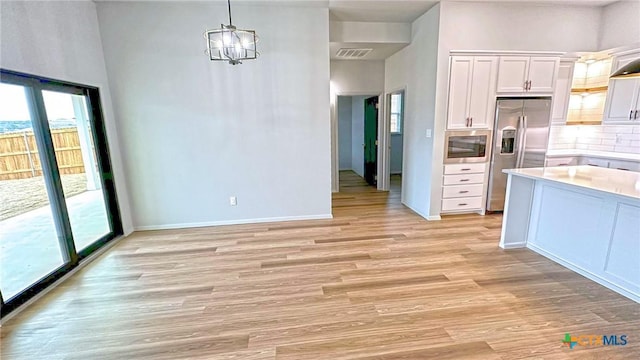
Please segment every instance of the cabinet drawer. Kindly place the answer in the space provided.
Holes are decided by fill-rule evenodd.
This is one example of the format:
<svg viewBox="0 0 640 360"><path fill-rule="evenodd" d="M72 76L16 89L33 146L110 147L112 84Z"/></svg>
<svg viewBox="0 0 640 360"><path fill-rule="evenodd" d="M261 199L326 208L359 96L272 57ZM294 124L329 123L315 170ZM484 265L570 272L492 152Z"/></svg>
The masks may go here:
<svg viewBox="0 0 640 360"><path fill-rule="evenodd" d="M485 163L472 163L470 164L450 164L444 165L444 174L448 175L449 174L457 174L476 173L480 173L485 171Z"/></svg>
<svg viewBox="0 0 640 360"><path fill-rule="evenodd" d="M610 160L608 166L609 164L609 168L622 170L626 170L631 171L640 172L640 162L627 161L621 160Z"/></svg>
<svg viewBox="0 0 640 360"><path fill-rule="evenodd" d="M445 175L443 181L443 185L455 185L478 184L482 184L484 180L484 173L476 173L472 174L452 175Z"/></svg>
<svg viewBox="0 0 640 360"><path fill-rule="evenodd" d="M482 196L483 184L476 184L474 185L462 185L444 186L443 189L443 196L442 194L443 199L451 198L468 197Z"/></svg>
<svg viewBox="0 0 640 360"><path fill-rule="evenodd" d="M445 199L442 200L442 211L460 211L467 210L482 209L481 203L482 197L463 197L465 198Z"/></svg>
<svg viewBox="0 0 640 360"><path fill-rule="evenodd" d="M581 159L579 163L581 165L587 165L601 167L609 167L609 162L608 160L599 158L581 157Z"/></svg>

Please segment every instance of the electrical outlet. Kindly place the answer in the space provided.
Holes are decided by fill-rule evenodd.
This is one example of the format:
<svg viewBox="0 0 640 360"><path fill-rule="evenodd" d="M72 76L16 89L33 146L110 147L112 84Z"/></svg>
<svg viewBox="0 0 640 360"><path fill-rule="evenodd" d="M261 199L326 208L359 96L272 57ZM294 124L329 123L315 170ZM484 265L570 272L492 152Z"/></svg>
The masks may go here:
<svg viewBox="0 0 640 360"><path fill-rule="evenodd" d="M432 136L432 130L430 129L426 129L426 138L431 138Z"/></svg>
<svg viewBox="0 0 640 360"><path fill-rule="evenodd" d="M237 198L236 196L232 196L229 198L229 202L230 206L236 206L237 204Z"/></svg>

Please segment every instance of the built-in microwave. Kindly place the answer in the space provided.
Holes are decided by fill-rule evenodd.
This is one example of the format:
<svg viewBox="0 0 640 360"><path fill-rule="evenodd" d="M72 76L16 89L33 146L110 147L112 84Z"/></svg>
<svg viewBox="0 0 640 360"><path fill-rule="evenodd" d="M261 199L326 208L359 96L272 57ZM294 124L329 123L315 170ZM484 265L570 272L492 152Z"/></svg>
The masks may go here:
<svg viewBox="0 0 640 360"><path fill-rule="evenodd" d="M488 162L488 153L491 146L491 130L454 130L445 132L444 163L463 163Z"/></svg>

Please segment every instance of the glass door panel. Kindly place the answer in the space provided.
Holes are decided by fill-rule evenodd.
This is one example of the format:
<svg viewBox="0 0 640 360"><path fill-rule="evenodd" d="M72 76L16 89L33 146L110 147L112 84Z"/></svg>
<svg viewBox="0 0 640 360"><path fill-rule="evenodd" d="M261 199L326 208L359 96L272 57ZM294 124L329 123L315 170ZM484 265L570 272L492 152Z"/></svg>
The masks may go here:
<svg viewBox="0 0 640 360"><path fill-rule="evenodd" d="M47 189L47 183L41 166L43 154L40 150L34 132L35 121L33 103L30 99L31 89L22 86L0 83L0 288L5 302L64 265L66 261L59 243L60 235L57 230L50 199L51 194Z"/></svg>
<svg viewBox="0 0 640 360"><path fill-rule="evenodd" d="M93 133L88 111L87 100L85 96L46 90L42 93L53 145L63 187L64 196L76 250L80 251L112 232L108 216L104 193L98 165Z"/></svg>

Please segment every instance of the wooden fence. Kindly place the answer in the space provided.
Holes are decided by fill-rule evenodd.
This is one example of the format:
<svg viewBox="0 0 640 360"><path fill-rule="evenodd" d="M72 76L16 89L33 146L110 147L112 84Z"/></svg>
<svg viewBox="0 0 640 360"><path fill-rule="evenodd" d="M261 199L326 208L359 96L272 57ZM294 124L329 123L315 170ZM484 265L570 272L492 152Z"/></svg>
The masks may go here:
<svg viewBox="0 0 640 360"><path fill-rule="evenodd" d="M42 175L40 160L33 132L31 129L26 131L0 134L0 180L24 179ZM76 128L65 128L61 129L52 129L51 133L58 165L61 174L73 174L84 173L84 168L78 133Z"/></svg>

